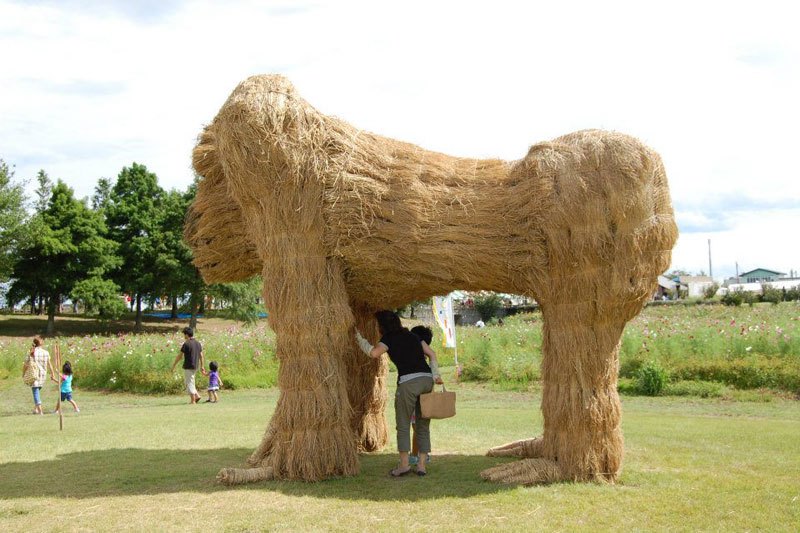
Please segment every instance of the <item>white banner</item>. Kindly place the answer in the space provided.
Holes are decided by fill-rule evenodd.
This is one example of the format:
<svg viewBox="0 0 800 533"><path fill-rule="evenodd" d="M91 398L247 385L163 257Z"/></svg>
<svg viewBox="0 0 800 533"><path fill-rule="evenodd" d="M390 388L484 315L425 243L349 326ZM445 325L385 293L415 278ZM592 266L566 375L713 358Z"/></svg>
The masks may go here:
<svg viewBox="0 0 800 533"><path fill-rule="evenodd" d="M433 297L433 313L436 320L443 333L443 347L456 348L455 327L452 295L443 297L437 296Z"/></svg>

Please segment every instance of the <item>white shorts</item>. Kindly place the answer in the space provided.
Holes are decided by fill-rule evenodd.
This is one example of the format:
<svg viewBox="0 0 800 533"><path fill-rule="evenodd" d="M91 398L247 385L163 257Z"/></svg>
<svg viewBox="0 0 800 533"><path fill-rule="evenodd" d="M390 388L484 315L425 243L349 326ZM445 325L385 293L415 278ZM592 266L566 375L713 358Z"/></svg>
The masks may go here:
<svg viewBox="0 0 800 533"><path fill-rule="evenodd" d="M195 384L195 377L197 370L195 369L184 369L184 379L187 393L194 395L197 395L197 392Z"/></svg>

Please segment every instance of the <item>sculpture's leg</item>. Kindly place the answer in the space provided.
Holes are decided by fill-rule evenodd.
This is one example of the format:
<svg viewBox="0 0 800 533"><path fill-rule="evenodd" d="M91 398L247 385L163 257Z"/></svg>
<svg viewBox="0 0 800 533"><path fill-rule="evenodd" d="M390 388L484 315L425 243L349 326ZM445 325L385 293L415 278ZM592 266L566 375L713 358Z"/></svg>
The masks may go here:
<svg viewBox="0 0 800 533"><path fill-rule="evenodd" d="M273 478L315 481L334 476L354 475L358 473L357 438L351 426L352 412L348 398L346 358L352 349L353 319L339 264L334 260L326 257L317 241L307 235L283 234L270 249L282 251L267 258L264 273L264 293L266 306L270 311L270 324L276 333L277 353L280 363L278 379L280 394L277 406L261 444L248 461L253 469L224 469L218 477L224 483L239 483Z"/></svg>
<svg viewBox="0 0 800 533"><path fill-rule="evenodd" d="M482 476L487 480L522 484L544 483L563 480L584 481L614 481L619 474L623 450L623 442L620 424L620 404L617 391L618 345L624 323L609 310L600 314L597 303L590 302L552 304L544 308L543 357L543 400L544 433L541 438L518 442L490 450L489 455L526 457L530 458L484 470Z"/></svg>
<svg viewBox="0 0 800 533"><path fill-rule="evenodd" d="M544 269L531 275L531 290L535 288L543 310L542 408L544 423L542 440L509 445L492 453L537 457L491 468L482 475L496 481L534 483L561 480L614 482L619 475L623 452L620 404L617 388L619 342L625 323L636 315L653 293L656 276L669 266L671 250L677 235L661 158L633 139L613 133L586 131L562 137L554 144L533 146L519 172L527 172L551 197L550 209L543 215L538 240L533 243L534 252L542 255L536 263Z"/></svg>
<svg viewBox="0 0 800 533"><path fill-rule="evenodd" d="M382 449L389 440L385 415L386 395L386 379L388 368L386 358L373 359L366 356L355 343L350 342L351 349L346 352L347 362L348 393L353 412L352 419L352 427L358 439L360 450L370 452ZM360 303L353 303L351 307L353 312L356 329L373 344L377 343L379 334L374 315L375 309Z"/></svg>

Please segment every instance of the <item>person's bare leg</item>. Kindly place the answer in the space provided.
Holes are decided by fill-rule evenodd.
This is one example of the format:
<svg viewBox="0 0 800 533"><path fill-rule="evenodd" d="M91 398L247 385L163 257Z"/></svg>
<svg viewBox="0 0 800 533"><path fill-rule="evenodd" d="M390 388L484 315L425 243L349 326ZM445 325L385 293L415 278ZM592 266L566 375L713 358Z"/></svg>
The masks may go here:
<svg viewBox="0 0 800 533"><path fill-rule="evenodd" d="M393 475L398 475L407 471L410 470L409 459L409 453L406 451L399 451L399 464L397 468L393 470Z"/></svg>
<svg viewBox="0 0 800 533"><path fill-rule="evenodd" d="M418 455L417 471L420 472L426 472L426 467L428 456L428 454L424 452L420 452Z"/></svg>

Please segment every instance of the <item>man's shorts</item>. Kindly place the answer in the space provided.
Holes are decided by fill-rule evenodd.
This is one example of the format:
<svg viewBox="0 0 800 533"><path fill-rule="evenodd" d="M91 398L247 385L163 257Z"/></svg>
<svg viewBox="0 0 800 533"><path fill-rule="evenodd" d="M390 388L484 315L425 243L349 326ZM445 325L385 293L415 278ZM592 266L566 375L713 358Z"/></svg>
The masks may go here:
<svg viewBox="0 0 800 533"><path fill-rule="evenodd" d="M195 375L197 371L196 369L184 369L184 379L187 393L193 395L197 395L197 392L195 384Z"/></svg>

